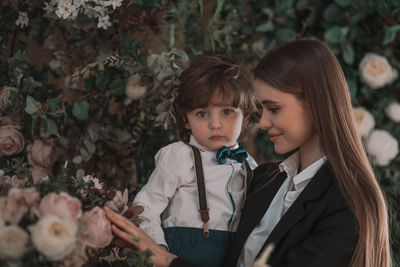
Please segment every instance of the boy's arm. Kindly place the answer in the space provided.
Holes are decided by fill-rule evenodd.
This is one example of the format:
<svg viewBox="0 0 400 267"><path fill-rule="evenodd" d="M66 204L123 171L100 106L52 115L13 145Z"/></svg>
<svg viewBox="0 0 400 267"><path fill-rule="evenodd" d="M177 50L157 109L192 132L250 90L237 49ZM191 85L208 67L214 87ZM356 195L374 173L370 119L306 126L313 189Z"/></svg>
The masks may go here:
<svg viewBox="0 0 400 267"><path fill-rule="evenodd" d="M180 184L179 166L182 167L182 163L178 158L179 153L172 148L171 145L161 149L155 156L155 167L147 183L136 196L132 204L143 206L144 210L138 217L142 221L139 226L158 244L167 246L162 228L160 215L165 210Z"/></svg>

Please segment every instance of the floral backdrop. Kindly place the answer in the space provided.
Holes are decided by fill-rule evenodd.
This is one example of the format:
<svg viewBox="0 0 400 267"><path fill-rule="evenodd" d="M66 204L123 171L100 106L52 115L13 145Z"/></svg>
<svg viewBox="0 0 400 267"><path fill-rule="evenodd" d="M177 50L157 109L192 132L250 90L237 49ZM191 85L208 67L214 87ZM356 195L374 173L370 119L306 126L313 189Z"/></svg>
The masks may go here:
<svg viewBox="0 0 400 267"><path fill-rule="evenodd" d="M274 46L302 37L317 38L327 43L337 56L345 72L352 98L357 126L389 204L392 222L391 229L394 266L400 266L400 216L398 212L400 193L400 159L398 143L400 139L400 81L398 74L400 67L400 2L396 0L333 0L329 1L307 0L237 0L231 1L169 0L0 0L0 244L0 266L82 266L151 266L148 252L138 253L113 247L109 224L101 207L105 205L133 219L138 211L129 206L136 192L146 181L154 165L153 156L161 146L176 140L171 109L178 78L187 59L198 54L212 54L228 56L251 68ZM277 158L266 134L261 132L245 145L260 162Z"/></svg>

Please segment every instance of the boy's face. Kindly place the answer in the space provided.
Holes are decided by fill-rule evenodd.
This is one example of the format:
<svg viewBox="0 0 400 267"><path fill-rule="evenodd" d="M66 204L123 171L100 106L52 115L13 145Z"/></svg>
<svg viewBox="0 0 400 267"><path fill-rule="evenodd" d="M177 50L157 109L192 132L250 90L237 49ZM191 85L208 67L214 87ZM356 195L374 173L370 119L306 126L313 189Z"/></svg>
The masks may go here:
<svg viewBox="0 0 400 267"><path fill-rule="evenodd" d="M210 103L207 107L194 109L186 114L187 122L185 128L191 130L192 135L194 136L198 143L210 150L217 150L223 146L231 147L231 146L235 145L240 134L243 122L243 113L241 109L233 107L229 99L225 100L221 94L215 94L212 98Z"/></svg>

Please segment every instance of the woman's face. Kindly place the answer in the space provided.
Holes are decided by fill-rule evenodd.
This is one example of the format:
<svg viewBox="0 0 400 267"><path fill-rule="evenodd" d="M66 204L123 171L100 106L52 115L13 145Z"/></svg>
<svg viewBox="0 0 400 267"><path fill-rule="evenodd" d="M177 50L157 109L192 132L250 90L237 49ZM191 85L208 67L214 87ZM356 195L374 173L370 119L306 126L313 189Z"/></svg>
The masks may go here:
<svg viewBox="0 0 400 267"><path fill-rule="evenodd" d="M300 100L294 95L279 90L269 85L262 80L256 79L255 83L256 95L258 103L262 106L262 115L260 121L260 128L267 130L271 140L274 144L274 151L279 154L284 154L299 148L302 150L307 149L313 150L316 143L317 136L313 127L311 114L307 105L304 101Z"/></svg>

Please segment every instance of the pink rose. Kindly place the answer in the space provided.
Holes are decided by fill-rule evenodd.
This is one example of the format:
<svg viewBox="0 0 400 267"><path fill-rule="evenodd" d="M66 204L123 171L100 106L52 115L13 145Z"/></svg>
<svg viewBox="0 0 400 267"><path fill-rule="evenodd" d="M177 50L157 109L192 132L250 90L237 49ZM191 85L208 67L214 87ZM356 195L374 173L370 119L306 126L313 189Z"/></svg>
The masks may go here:
<svg viewBox="0 0 400 267"><path fill-rule="evenodd" d="M116 193L112 200L106 202L105 205L111 209L123 215L128 209L127 202L128 204L128 191L127 187L124 191L124 193L121 193L121 191L116 191Z"/></svg>
<svg viewBox="0 0 400 267"><path fill-rule="evenodd" d="M83 240L85 240L87 245L94 248L102 248L110 244L113 238L111 230L111 225L110 221L106 218L104 210L98 207L94 207L91 211L84 213L81 219L81 233L83 236Z"/></svg>
<svg viewBox="0 0 400 267"><path fill-rule="evenodd" d="M40 202L39 211L42 217L49 214L56 216L61 219L65 219L75 221L80 217L82 213L81 208L82 205L79 199L72 197L66 193L62 192L58 194L54 193L51 193L45 196Z"/></svg>
<svg viewBox="0 0 400 267"><path fill-rule="evenodd" d="M27 146L29 164L32 166L31 170L33 179L35 183L41 182L44 177L51 173L52 168L58 157L58 152L56 146L52 144L47 144L40 139L36 139L32 145Z"/></svg>
<svg viewBox="0 0 400 267"><path fill-rule="evenodd" d="M11 125L8 125L0 127L0 157L4 156L8 156L19 153L23 150L25 143L24 144L24 139L21 133L17 130L15 126Z"/></svg>
<svg viewBox="0 0 400 267"><path fill-rule="evenodd" d="M37 201L39 201L40 197L39 193L33 188L26 188L22 189L16 188L11 188L8 193L8 197L0 197L0 218L3 220L15 225L19 223L21 219L31 208L35 206Z"/></svg>

